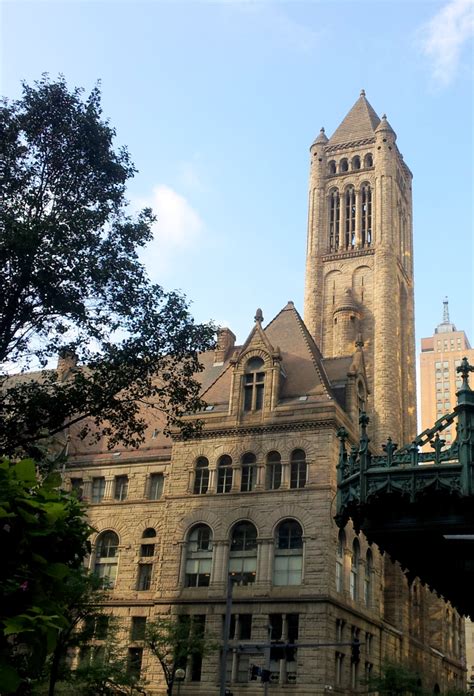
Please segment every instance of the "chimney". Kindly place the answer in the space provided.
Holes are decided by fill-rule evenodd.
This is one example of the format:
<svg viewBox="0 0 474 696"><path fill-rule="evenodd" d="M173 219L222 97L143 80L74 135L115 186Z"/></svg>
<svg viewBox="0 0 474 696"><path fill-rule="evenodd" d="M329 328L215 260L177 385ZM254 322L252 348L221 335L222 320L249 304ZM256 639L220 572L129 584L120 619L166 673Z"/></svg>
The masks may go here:
<svg viewBox="0 0 474 696"><path fill-rule="evenodd" d="M223 365L227 356L235 344L236 337L232 331L228 328L223 328L218 331L217 340L217 344L214 355L214 366L219 366Z"/></svg>
<svg viewBox="0 0 474 696"><path fill-rule="evenodd" d="M67 349L64 349L59 352L57 367L58 376L61 381L65 379L68 375L71 370L76 367L78 361L78 357L76 353Z"/></svg>

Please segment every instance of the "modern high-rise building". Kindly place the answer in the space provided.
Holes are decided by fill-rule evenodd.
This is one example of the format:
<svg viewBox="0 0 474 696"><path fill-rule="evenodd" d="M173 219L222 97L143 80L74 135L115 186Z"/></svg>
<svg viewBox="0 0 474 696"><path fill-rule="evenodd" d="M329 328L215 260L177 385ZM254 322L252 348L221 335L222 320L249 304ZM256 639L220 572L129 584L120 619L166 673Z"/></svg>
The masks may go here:
<svg viewBox="0 0 474 696"><path fill-rule="evenodd" d="M472 365L474 358L474 352L464 331L456 329L455 325L450 321L447 297L443 303L443 318L441 323L436 327L433 336L421 339L420 368L421 422L422 430L432 427L435 421L452 412L456 403L456 393L462 382L460 375L455 370L461 364L462 357L467 357ZM451 427L447 428L445 437L447 446L455 440L456 434ZM424 447L429 450L429 443Z"/></svg>
<svg viewBox="0 0 474 696"><path fill-rule="evenodd" d="M457 330L456 326L450 321L448 299L443 300L443 313L442 322L436 327L433 336L421 339L420 368L421 425L423 430L431 427L435 421L452 412L456 403L456 393L462 383L461 377L455 369L460 366L462 358L467 357L470 364L474 364L474 351L471 347L468 338L463 330ZM466 656L468 681L474 683L474 625L471 620L466 620ZM456 438L456 432L453 431L454 425L450 425L445 431L446 446L450 445ZM430 443L426 443L423 449L430 450Z"/></svg>
<svg viewBox="0 0 474 696"><path fill-rule="evenodd" d="M399 443L410 442L416 430L411 174L398 149L395 134L384 115L380 120L363 93L330 138L322 130L310 149L309 213L304 321L291 301L266 325L259 309L245 343L237 346L231 329L221 330L216 350L201 356L204 369L200 376L206 409L189 417L204 422L198 438L164 437L161 418L150 415L146 440L138 450L119 448L111 454L103 441L90 446L72 437L67 473L72 487L82 488L94 529L90 568L111 582L107 611L121 619L131 666L145 675L150 695L166 693L159 663L143 646L145 623L158 615L186 617L222 641L229 572L236 580L224 674L226 685L235 696L258 696L263 686L248 679L251 663L270 670L269 694L285 692L298 696L356 693L386 659L416 669L425 689L435 693L464 685L464 626L456 611L415 580L409 585L403 571L349 525L340 531L334 522L340 428L344 428L353 447L359 442L358 422L361 411L369 412L371 445L377 452L389 436ZM188 660L180 696L214 696L219 693L220 657L218 650L201 660L197 655ZM360 661L352 661L350 642L360 640ZM270 650L258 648L271 641Z"/></svg>

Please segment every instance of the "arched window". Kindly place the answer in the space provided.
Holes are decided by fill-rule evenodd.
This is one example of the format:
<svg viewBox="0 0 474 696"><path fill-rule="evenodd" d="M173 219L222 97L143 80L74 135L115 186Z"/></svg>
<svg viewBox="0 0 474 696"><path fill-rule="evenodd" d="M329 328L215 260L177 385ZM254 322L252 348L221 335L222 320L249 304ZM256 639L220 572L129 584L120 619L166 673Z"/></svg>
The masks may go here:
<svg viewBox="0 0 474 696"><path fill-rule="evenodd" d="M360 545L358 539L354 539L352 550L351 562L350 583L350 596L352 600L357 600L358 596L359 575Z"/></svg>
<svg viewBox="0 0 474 696"><path fill-rule="evenodd" d="M279 452L273 451L267 454L266 482L266 489L278 489L281 487L282 471L281 457Z"/></svg>
<svg viewBox="0 0 474 696"><path fill-rule="evenodd" d="M336 561L336 589L338 592L342 592L344 588L344 552L346 540L345 532L341 529L338 535L338 539Z"/></svg>
<svg viewBox="0 0 474 696"><path fill-rule="evenodd" d="M209 485L209 463L207 457L199 457L196 462L195 471L195 475L193 491L194 494L203 494L207 493Z"/></svg>
<svg viewBox="0 0 474 696"><path fill-rule="evenodd" d="M257 531L254 525L249 522L240 522L234 526L231 537L231 544L229 558L229 572L235 579L237 583L245 585L255 582L257 561Z"/></svg>
<svg viewBox="0 0 474 696"><path fill-rule="evenodd" d="M364 586L364 596L365 604L368 608L371 604L372 600L372 585L373 563L373 557L371 549L367 549L365 571Z"/></svg>
<svg viewBox="0 0 474 696"><path fill-rule="evenodd" d="M148 528L144 530L142 537L142 542L140 546L140 560L138 567L136 586L136 591L147 591L150 589L151 585L153 566L152 560L155 555L155 543L150 543L150 539L156 538L156 532L154 528Z"/></svg>
<svg viewBox="0 0 474 696"><path fill-rule="evenodd" d="M297 449L292 452L290 468L290 488L302 488L306 486L307 472L307 468L305 452L301 449Z"/></svg>
<svg viewBox="0 0 474 696"><path fill-rule="evenodd" d="M371 168L373 165L373 158L372 154L369 153L365 155L364 160L364 167L367 168Z"/></svg>
<svg viewBox="0 0 474 696"><path fill-rule="evenodd" d="M355 245L355 232L356 212L355 191L353 185L345 191L345 226L344 245L345 249L352 249Z"/></svg>
<svg viewBox="0 0 474 696"><path fill-rule="evenodd" d="M335 251L339 249L340 226L340 199L338 189L334 189L330 192L329 199L329 247L330 251Z"/></svg>
<svg viewBox="0 0 474 696"><path fill-rule="evenodd" d="M342 158L344 159L341 159L339 167L340 172L343 173L347 172L349 168L347 158Z"/></svg>
<svg viewBox="0 0 474 696"><path fill-rule="evenodd" d="M140 548L140 557L153 557L155 554L155 543L149 541L156 538L156 530L153 528L148 528L143 531L142 537L142 542Z"/></svg>
<svg viewBox="0 0 474 696"><path fill-rule="evenodd" d="M192 529L189 534L186 551L185 587L202 587L209 586L212 563L212 531L207 525L199 524Z"/></svg>
<svg viewBox="0 0 474 696"><path fill-rule="evenodd" d="M273 583L276 586L300 585L302 580L303 548L302 529L300 524L294 520L284 520L278 526L276 535Z"/></svg>
<svg viewBox="0 0 474 696"><path fill-rule="evenodd" d="M116 581L118 562L118 553L119 539L116 533L112 531L105 531L98 536L96 543L94 573L103 580L104 587L113 588Z"/></svg>
<svg viewBox="0 0 474 696"><path fill-rule="evenodd" d="M255 411L263 409L264 397L264 386L265 374L263 370L264 362L262 358L258 357L249 358L245 368L244 381L244 411Z"/></svg>
<svg viewBox="0 0 474 696"><path fill-rule="evenodd" d="M232 458L228 455L223 455L218 459L217 472L217 493L227 493L231 491L233 475L232 464Z"/></svg>
<svg viewBox="0 0 474 696"><path fill-rule="evenodd" d="M361 242L363 247L370 246L372 241L372 197L370 185L367 183L362 186L361 191Z"/></svg>
<svg viewBox="0 0 474 696"><path fill-rule="evenodd" d="M328 166L329 174L332 175L336 174L336 163L334 160L330 160L332 161L329 161Z"/></svg>
<svg viewBox="0 0 474 696"><path fill-rule="evenodd" d="M241 481L241 492L247 492L251 491L255 487L257 470L256 465L256 456L252 453L246 453L242 458Z"/></svg>
<svg viewBox="0 0 474 696"><path fill-rule="evenodd" d="M352 170L359 170L361 167L361 161L359 156L355 156L352 160Z"/></svg>

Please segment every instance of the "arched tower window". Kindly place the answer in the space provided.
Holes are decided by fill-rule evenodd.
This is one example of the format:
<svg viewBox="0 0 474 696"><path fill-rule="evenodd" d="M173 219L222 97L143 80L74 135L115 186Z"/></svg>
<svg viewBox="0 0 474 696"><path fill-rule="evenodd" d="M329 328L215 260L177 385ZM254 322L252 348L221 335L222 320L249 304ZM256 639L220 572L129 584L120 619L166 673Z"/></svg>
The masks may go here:
<svg viewBox="0 0 474 696"><path fill-rule="evenodd" d="M185 587L200 587L209 586L212 563L212 531L207 525L199 524L194 527L190 532L187 543L186 552L186 566Z"/></svg>
<svg viewBox="0 0 474 696"><path fill-rule="evenodd" d="M105 531L99 535L96 542L95 561L94 571L97 576L102 579L104 586L109 588L113 588L116 581L119 555L118 553L119 539L117 534L112 531Z"/></svg>
<svg viewBox="0 0 474 696"><path fill-rule="evenodd" d="M330 175L332 175L336 174L336 163L334 160L330 160L328 164L328 170Z"/></svg>
<svg viewBox="0 0 474 696"><path fill-rule="evenodd" d="M372 600L372 585L373 563L373 557L371 549L367 549L365 571L364 586L364 596L365 604L368 608L371 604Z"/></svg>
<svg viewBox="0 0 474 696"><path fill-rule="evenodd" d="M360 544L358 539L354 539L352 550L351 562L350 581L350 596L352 600L357 600L358 596L359 584L359 573L360 551Z"/></svg>
<svg viewBox="0 0 474 696"><path fill-rule="evenodd" d="M249 358L245 368L244 381L244 411L255 411L263 409L264 397L264 384L265 374L263 370L264 362L262 358L258 357Z"/></svg>
<svg viewBox="0 0 474 696"><path fill-rule="evenodd" d="M278 526L276 535L273 583L276 586L299 585L302 579L303 551L303 542L301 525L296 520L284 520Z"/></svg>
<svg viewBox="0 0 474 696"><path fill-rule="evenodd" d="M369 168L373 167L373 157L371 153L369 153L365 155L364 160L364 166L365 168Z"/></svg>
<svg viewBox="0 0 474 696"><path fill-rule="evenodd" d="M282 473L282 466L280 453L276 451L273 451L267 454L266 482L266 489L278 489L281 487Z"/></svg>
<svg viewBox="0 0 474 696"><path fill-rule="evenodd" d="M347 158L343 158L340 162L339 169L341 173L344 173L348 171L349 167Z"/></svg>
<svg viewBox="0 0 474 696"><path fill-rule="evenodd" d="M254 525L249 522L240 522L234 526L231 537L231 544L229 558L229 573L236 578L237 583L245 585L255 582L257 561L257 531Z"/></svg>
<svg viewBox="0 0 474 696"><path fill-rule="evenodd" d="M361 167L361 161L359 156L355 156L352 160L352 170L359 170Z"/></svg>
<svg viewBox="0 0 474 696"><path fill-rule="evenodd" d="M232 462L232 458L228 455L223 455L218 459L217 472L217 493L227 493L231 491L233 477Z"/></svg>
<svg viewBox="0 0 474 696"><path fill-rule="evenodd" d="M251 453L245 453L242 458L241 481L241 492L247 492L251 491L255 487L257 470L256 465L256 458L255 454Z"/></svg>
<svg viewBox="0 0 474 696"><path fill-rule="evenodd" d="M367 183L362 186L361 191L361 242L363 247L367 247L371 245L372 239L372 194L370 185Z"/></svg>
<svg viewBox="0 0 474 696"><path fill-rule="evenodd" d="M351 186L345 191L345 227L344 246L345 250L354 248L355 244L355 233L356 213L355 188Z"/></svg>
<svg viewBox="0 0 474 696"><path fill-rule="evenodd" d="M307 468L305 452L301 449L297 449L292 452L290 468L290 488L302 488L306 486L307 472Z"/></svg>
<svg viewBox="0 0 474 696"><path fill-rule="evenodd" d="M338 592L342 592L344 588L344 552L346 540L345 532L341 529L338 535L338 539L336 559L336 589Z"/></svg>
<svg viewBox="0 0 474 696"><path fill-rule="evenodd" d="M207 493L209 485L209 463L207 457L199 457L196 462L195 471L195 475L193 491L194 494L203 494Z"/></svg>
<svg viewBox="0 0 474 696"><path fill-rule="evenodd" d="M334 189L330 192L329 203L329 247L330 251L337 251L339 247L340 229L340 199L338 189Z"/></svg>

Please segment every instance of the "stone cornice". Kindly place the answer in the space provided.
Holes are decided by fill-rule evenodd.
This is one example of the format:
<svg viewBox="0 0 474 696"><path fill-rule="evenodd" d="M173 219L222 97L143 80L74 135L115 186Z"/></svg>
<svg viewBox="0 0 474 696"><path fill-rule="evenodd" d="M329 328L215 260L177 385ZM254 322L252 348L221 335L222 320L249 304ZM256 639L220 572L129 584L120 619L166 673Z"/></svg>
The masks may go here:
<svg viewBox="0 0 474 696"><path fill-rule="evenodd" d="M323 262L345 259L350 258L355 258L365 256L374 255L376 249L372 248L367 249L363 249L352 251L343 251L324 255L321 257Z"/></svg>
<svg viewBox="0 0 474 696"><path fill-rule="evenodd" d="M287 423L276 424L240 425L225 427L213 430L204 430L199 434L195 436L194 440L211 439L225 437L247 436L251 435L293 431L301 431L318 430L330 427L337 428L338 424L334 418L330 418L326 420L304 421L298 421ZM176 437L176 441L186 441L182 438Z"/></svg>

